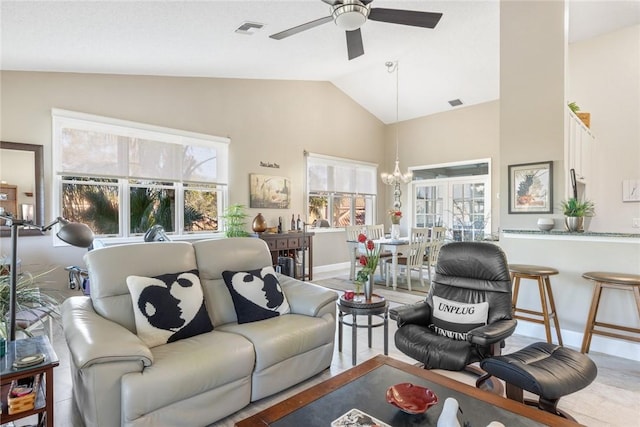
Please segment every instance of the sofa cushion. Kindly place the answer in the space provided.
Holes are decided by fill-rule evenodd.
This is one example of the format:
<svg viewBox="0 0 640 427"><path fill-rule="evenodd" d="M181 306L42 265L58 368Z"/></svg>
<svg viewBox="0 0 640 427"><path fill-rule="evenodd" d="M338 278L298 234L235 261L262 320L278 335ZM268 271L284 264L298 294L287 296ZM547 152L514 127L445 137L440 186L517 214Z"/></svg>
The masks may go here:
<svg viewBox="0 0 640 427"><path fill-rule="evenodd" d="M458 340L466 341L467 332L475 328L486 324L488 315L488 302L484 302L475 304L469 304L448 300L437 296L433 296L433 311L432 315L433 325L437 334Z"/></svg>
<svg viewBox="0 0 640 427"><path fill-rule="evenodd" d="M184 272L163 274L155 277L128 276L126 281L132 297L137 334L148 346L152 347L190 337L214 330L207 312L197 269Z"/></svg>
<svg viewBox="0 0 640 427"><path fill-rule="evenodd" d="M237 272L231 271L223 271L223 277L231 295L239 324L252 322L266 319L289 313L290 309L288 302L272 266L268 266L261 269Z"/></svg>
<svg viewBox="0 0 640 427"><path fill-rule="evenodd" d="M178 408L190 399L205 395L212 390L226 390L227 394L234 397L234 401L230 402L223 396L218 400L229 412L233 412L249 403L251 391L250 381L255 361L254 349L251 343L242 336L216 330L209 333L202 334L165 345L156 346L152 350L154 363L142 370L126 374L122 378L122 397L124 418L133 420L167 406ZM183 425L205 425L209 423L190 421L189 415L182 413ZM234 385L243 389L242 398L238 398L237 393L232 393L228 387ZM174 425L165 420L161 425Z"/></svg>
<svg viewBox="0 0 640 427"><path fill-rule="evenodd" d="M252 322L244 324L230 323L217 327L216 330L238 334L248 339L254 346L256 358L254 373L263 371L274 365L306 353L333 342L335 337L336 330L335 319L332 315L326 315L322 317L315 317L293 314L288 314L256 322Z"/></svg>

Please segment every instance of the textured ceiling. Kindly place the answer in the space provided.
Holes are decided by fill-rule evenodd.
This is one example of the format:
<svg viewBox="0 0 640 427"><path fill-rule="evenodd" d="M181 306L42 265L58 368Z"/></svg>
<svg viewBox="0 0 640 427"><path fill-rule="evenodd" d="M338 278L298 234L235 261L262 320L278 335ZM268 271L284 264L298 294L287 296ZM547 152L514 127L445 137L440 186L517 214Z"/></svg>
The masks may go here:
<svg viewBox="0 0 640 427"><path fill-rule="evenodd" d="M453 109L447 101L459 98L466 106L499 99L499 1L400 1L374 0L372 7L442 12L444 16L434 30L370 21L362 27L365 55L351 61L347 59L345 34L331 22L279 41L270 39L268 35L330 14L330 7L320 0L272 1L13 1L1 0L1 66L3 70L21 70L264 79L282 79L330 81L386 124L396 120L396 75L388 72L384 62L399 60L399 119L403 120ZM570 4L570 40L578 40L640 22L640 1L596 1L572 0ZM265 26L251 35L237 34L234 30L246 21L261 23Z"/></svg>

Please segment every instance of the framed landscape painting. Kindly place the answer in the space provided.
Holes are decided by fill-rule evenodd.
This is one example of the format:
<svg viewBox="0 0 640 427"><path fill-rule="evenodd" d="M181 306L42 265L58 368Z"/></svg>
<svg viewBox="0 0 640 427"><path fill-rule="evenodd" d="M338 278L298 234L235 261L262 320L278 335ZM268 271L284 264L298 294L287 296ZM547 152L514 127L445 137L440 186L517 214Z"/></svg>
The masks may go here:
<svg viewBox="0 0 640 427"><path fill-rule="evenodd" d="M291 186L288 178L283 177L257 174L250 174L250 208L265 208L286 209L290 209L290 190Z"/></svg>
<svg viewBox="0 0 640 427"><path fill-rule="evenodd" d="M509 214L528 213L552 213L553 209L553 185L552 162L546 162L512 165L508 165L509 173Z"/></svg>

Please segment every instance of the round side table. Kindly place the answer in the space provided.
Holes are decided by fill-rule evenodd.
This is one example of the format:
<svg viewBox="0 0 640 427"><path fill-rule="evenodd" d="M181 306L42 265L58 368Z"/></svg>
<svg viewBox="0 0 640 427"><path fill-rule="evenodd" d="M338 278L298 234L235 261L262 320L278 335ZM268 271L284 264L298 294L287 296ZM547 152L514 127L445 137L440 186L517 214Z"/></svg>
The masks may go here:
<svg viewBox="0 0 640 427"><path fill-rule="evenodd" d="M342 294L337 302L338 314L338 338L339 352L342 352L343 325L351 326L352 330L352 365L356 366L357 344L357 328L366 328L368 332L368 344L370 349L372 345L372 328L383 326L384 332L384 354L388 356L388 302L381 296L374 294L369 301L346 300ZM357 324L357 316L367 316L368 320L366 324ZM382 320L373 324L373 316L380 318ZM351 323L345 320L346 315L352 315Z"/></svg>

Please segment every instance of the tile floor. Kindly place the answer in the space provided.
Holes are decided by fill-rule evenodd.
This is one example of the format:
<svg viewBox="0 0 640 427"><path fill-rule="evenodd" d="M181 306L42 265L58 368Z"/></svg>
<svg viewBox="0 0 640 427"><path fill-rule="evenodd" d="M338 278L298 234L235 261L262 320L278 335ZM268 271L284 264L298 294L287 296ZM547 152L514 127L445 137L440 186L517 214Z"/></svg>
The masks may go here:
<svg viewBox="0 0 640 427"><path fill-rule="evenodd" d="M639 362L598 353L589 353L598 367L598 377L590 386L576 393L562 398L559 407L573 415L581 423L592 427L603 426L633 426L640 425L640 366ZM218 427L232 427L234 423L247 417L312 385L322 381L351 367L351 332L349 326L345 328L342 354L338 352L337 339L331 368L302 384L252 404L240 411L212 425ZM69 361L69 354L60 328L57 324L54 330L54 347L60 359L60 366L54 370L55 382L55 427L82 427L80 423L74 420ZM361 362L383 352L383 328L374 328L373 347L368 349L366 330L359 330L357 347L358 351L357 360ZM503 353L510 353L538 340L522 336L514 336L509 338ZM397 350L393 343L393 335L396 329L395 322L389 321L389 356L410 363L416 363ZM470 384L474 384L475 378L464 374L444 371L439 372ZM16 426L27 426L35 423L35 418L31 417L15 423Z"/></svg>

